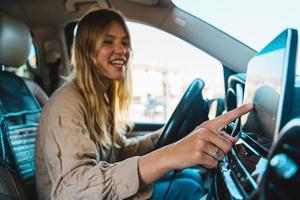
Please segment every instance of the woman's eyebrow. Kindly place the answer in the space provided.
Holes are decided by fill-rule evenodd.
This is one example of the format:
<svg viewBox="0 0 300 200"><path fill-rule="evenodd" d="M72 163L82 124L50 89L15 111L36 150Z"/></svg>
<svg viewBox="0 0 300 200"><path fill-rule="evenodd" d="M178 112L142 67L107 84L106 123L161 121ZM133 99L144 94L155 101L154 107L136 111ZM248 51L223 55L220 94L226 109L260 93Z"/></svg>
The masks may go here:
<svg viewBox="0 0 300 200"><path fill-rule="evenodd" d="M105 37L114 38L116 37L114 35L106 34Z"/></svg>
<svg viewBox="0 0 300 200"><path fill-rule="evenodd" d="M110 34L106 34L106 38L107 37L115 39L117 37L115 36ZM129 37L130 36L126 35L121 38L123 39L129 39Z"/></svg>

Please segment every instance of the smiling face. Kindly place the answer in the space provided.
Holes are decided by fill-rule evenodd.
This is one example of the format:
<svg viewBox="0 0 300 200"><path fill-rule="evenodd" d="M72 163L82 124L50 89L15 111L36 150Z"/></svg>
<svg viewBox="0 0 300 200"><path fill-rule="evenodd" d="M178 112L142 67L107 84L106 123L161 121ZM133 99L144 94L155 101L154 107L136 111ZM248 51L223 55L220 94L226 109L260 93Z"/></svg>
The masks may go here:
<svg viewBox="0 0 300 200"><path fill-rule="evenodd" d="M108 28L107 32L105 36L102 45L101 43L97 44L96 49L96 55L94 63L101 78L105 83L110 83L114 80L119 80L124 78L125 72L130 55L130 41L128 35L124 29L119 23L114 21Z"/></svg>

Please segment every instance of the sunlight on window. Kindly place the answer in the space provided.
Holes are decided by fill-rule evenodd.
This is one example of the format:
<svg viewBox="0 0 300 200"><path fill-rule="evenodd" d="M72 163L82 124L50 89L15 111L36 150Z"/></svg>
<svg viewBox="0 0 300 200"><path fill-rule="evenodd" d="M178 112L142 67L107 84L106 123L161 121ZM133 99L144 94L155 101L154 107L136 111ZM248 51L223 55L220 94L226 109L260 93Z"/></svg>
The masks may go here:
<svg viewBox="0 0 300 200"><path fill-rule="evenodd" d="M174 110L180 99L183 93L192 81L196 78L200 78L204 81L206 85L203 92L204 97L210 99L221 97L224 95L223 74L221 64L215 59L186 42L172 35L152 27L132 22L128 22L128 24L132 40L133 54L131 65L133 73L133 81L134 97L131 112L132 117L135 122L153 122L162 123L166 122Z"/></svg>
<svg viewBox="0 0 300 200"><path fill-rule="evenodd" d="M258 0L245 1L235 0L220 1L218 0L197 0L199 1L191 0L172 0L173 3L179 8L214 26L232 36L243 43L258 51L262 49L266 45L275 37L285 29L288 28L292 28L300 30L300 11L299 13L300 4L298 0L287 0L283 1L265 0L264 1ZM300 65L298 61L296 69L298 75L300 75ZM297 59L300 60L300 50L297 54ZM298 47L300 44L300 40L298 40ZM234 12L231 12L232 8Z"/></svg>

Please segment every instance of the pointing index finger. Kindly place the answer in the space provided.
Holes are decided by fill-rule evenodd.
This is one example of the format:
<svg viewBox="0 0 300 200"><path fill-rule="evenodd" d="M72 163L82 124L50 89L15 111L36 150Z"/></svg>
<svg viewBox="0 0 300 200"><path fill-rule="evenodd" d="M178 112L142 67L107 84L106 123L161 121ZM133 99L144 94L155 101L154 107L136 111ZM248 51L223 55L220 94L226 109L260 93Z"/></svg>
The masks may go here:
<svg viewBox="0 0 300 200"><path fill-rule="evenodd" d="M212 126L213 126L217 129L215 130L219 130L223 128L229 124L229 123L233 121L237 118L249 112L254 109L254 104L250 103L249 104L245 104L218 117L212 120Z"/></svg>

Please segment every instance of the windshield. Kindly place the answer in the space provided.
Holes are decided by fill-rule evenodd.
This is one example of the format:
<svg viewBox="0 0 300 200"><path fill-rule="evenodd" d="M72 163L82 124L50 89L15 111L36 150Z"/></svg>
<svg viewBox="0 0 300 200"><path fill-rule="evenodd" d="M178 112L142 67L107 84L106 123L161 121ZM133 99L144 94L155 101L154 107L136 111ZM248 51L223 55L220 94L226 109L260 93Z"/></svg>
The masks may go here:
<svg viewBox="0 0 300 200"><path fill-rule="evenodd" d="M282 31L287 28L294 28L300 31L300 4L299 0L284 0L286 1L278 0L253 0L249 1L233 0L219 1L221 0L172 0L173 3L179 8L203 20L228 34L257 51L259 51ZM300 54L298 50L298 63L299 61ZM297 73L299 76L299 68L297 66Z"/></svg>
<svg viewBox="0 0 300 200"><path fill-rule="evenodd" d="M262 48L284 29L287 28L291 28L300 29L300 4L299 0L263 0L265 1L257 0L246 1L234 0L221 1L219 0L172 0L175 5L180 8L209 23L232 36L252 48L258 51Z"/></svg>

